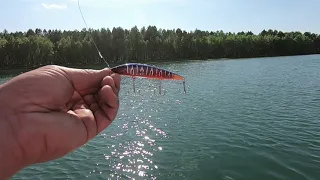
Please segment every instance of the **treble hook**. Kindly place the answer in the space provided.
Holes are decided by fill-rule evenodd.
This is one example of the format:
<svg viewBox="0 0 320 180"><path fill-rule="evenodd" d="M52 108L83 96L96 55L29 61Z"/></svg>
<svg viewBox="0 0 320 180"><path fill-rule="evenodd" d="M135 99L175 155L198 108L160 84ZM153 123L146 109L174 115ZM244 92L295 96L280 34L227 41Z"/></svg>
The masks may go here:
<svg viewBox="0 0 320 180"><path fill-rule="evenodd" d="M136 92L135 87L135 77L131 78L133 79L133 88L134 94Z"/></svg>
<svg viewBox="0 0 320 180"><path fill-rule="evenodd" d="M161 96L162 83L161 79L159 82L159 93Z"/></svg>

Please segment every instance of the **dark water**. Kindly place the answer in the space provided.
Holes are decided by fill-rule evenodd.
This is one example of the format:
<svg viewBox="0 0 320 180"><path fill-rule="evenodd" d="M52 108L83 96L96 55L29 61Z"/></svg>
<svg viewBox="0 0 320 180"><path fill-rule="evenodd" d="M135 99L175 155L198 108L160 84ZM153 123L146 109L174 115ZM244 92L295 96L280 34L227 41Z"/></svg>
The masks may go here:
<svg viewBox="0 0 320 180"><path fill-rule="evenodd" d="M305 180L315 180L320 179L320 55L307 56L215 61L173 63L163 64L162 67L178 72L187 78L187 94L182 94L182 84L175 82L166 82L162 84L167 93L163 97L152 91L158 88L158 81L140 80L136 83L141 94L132 94L132 84L130 79L122 78L121 107L116 121L100 135L85 146L62 159L29 167L20 172L12 179L150 179L210 179L233 180Z"/></svg>

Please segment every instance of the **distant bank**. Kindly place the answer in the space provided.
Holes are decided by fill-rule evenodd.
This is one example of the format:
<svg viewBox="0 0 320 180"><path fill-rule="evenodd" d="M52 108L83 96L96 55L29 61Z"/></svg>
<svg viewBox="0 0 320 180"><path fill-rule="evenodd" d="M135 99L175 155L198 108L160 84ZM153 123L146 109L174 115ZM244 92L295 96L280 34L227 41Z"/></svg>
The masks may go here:
<svg viewBox="0 0 320 180"><path fill-rule="evenodd" d="M111 64L119 64L127 62L138 62L143 63L152 61L159 62L172 60L185 61L185 60L230 59L287 56L316 54L320 54L320 35L309 32L285 32L274 30L264 30L258 34L254 34L251 32L242 32L234 33L219 31L205 31L197 30L188 32L178 28L171 30L157 28L156 26L150 26L139 29L136 26L130 29L124 29L120 27L109 29L101 29L91 30L91 34L104 58ZM0 69L33 68L49 64L54 64L67 66L96 65L103 64L94 45L88 30L74 31L31 29L26 32L7 32L5 29L0 35Z"/></svg>

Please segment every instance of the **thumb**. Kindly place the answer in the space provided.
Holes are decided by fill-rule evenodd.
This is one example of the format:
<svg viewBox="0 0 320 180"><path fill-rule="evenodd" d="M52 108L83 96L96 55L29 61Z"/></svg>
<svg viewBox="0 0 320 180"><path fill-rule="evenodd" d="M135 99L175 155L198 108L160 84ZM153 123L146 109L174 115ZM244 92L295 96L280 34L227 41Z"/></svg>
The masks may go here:
<svg viewBox="0 0 320 180"><path fill-rule="evenodd" d="M63 70L65 74L65 75L73 86L76 91L81 95L86 95L95 92L100 88L101 88L101 83L104 77L109 76L113 73L112 72L109 68L106 68L101 70L85 69L81 69L71 68L59 66L59 69Z"/></svg>

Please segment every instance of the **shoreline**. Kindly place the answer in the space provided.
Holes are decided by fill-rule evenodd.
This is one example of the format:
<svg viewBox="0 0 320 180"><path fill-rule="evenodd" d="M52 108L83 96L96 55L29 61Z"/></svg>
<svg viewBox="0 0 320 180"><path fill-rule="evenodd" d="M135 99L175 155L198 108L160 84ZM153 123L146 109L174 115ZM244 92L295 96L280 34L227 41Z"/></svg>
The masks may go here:
<svg viewBox="0 0 320 180"><path fill-rule="evenodd" d="M301 56L309 56L320 55L320 54L307 54L305 55L293 55L273 56L258 57L240 58L223 58L215 59L211 58L207 59L195 59L197 58L191 59L185 59L165 60L160 60L141 62L137 62L140 63L154 64L169 63L180 63L189 62L208 61L217 61L236 60L248 60L255 59L274 58L294 57ZM29 71L44 66L49 65L51 64L45 64L43 65L34 66L26 67L6 68L0 68L0 74L12 73L16 71L19 73ZM102 63L100 64L63 64L59 65L62 66L74 68L88 68L88 66L91 68L95 69L95 67L100 67L106 63ZM113 66L110 63L111 67ZM118 64L116 63L115 63L113 64ZM123 63L122 63L120 64L125 64Z"/></svg>

